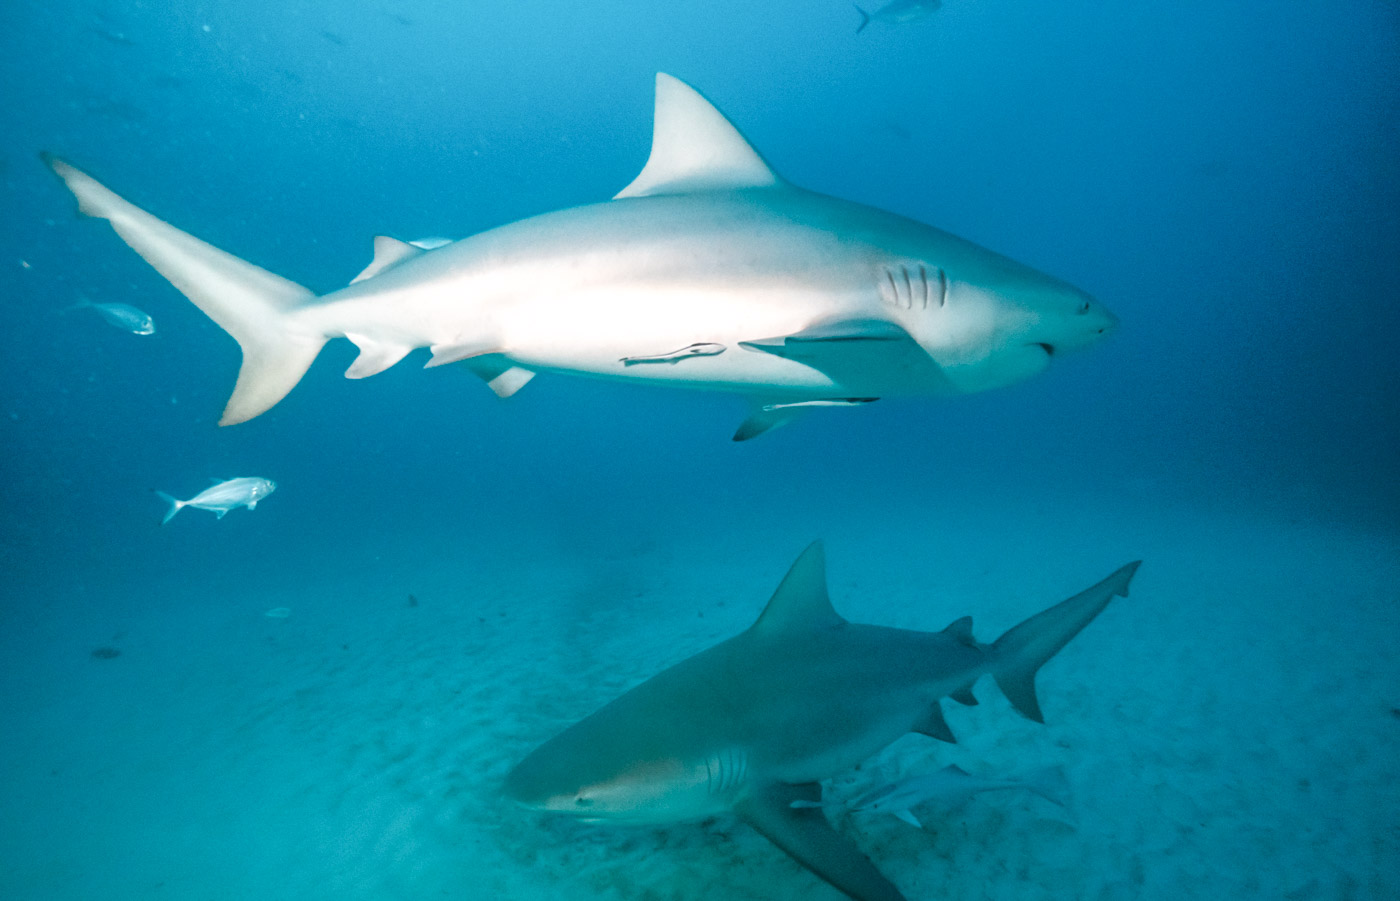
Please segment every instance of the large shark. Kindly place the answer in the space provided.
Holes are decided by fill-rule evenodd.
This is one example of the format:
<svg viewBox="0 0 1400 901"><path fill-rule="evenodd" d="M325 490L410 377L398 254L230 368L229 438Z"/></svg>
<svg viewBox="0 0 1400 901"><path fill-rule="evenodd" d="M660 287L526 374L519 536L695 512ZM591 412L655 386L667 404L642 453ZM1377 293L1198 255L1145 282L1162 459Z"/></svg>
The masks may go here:
<svg viewBox="0 0 1400 901"><path fill-rule="evenodd" d="M851 623L836 614L827 595L823 549L818 541L799 557L754 625L741 634L681 662L632 689L530 753L507 775L505 793L523 806L598 821L665 823L734 812L810 870L857 901L899 901L904 897L855 846L832 828L820 810L820 781L849 769L911 730L946 741L955 740L938 706L942 697L976 704L970 688L982 675L990 673L1017 711L1043 723L1034 683L1037 670L1101 612L1114 596L1125 596L1138 563L1128 564L1101 582L1021 623L988 646L973 639L971 617L959 619L941 632L927 633Z"/></svg>
<svg viewBox="0 0 1400 901"><path fill-rule="evenodd" d="M345 376L358 379L382 372L419 347L431 349L430 367L461 361L502 397L512 395L541 370L736 392L751 399L752 409L735 440L752 437L812 407L857 405L888 395L968 393L1016 382L1046 369L1053 355L1092 344L1114 327L1115 318L1085 292L955 236L893 214L797 188L779 178L717 109L681 80L658 74L652 152L640 175L610 201L534 216L431 250L384 236L374 239L374 261L348 286L317 298L311 291L200 241L124 200L78 169L48 153L42 157L78 199L80 213L108 220L119 236L240 344L244 356L235 388L219 422L225 425L249 420L275 405L298 383L328 339L345 336L361 350Z"/></svg>

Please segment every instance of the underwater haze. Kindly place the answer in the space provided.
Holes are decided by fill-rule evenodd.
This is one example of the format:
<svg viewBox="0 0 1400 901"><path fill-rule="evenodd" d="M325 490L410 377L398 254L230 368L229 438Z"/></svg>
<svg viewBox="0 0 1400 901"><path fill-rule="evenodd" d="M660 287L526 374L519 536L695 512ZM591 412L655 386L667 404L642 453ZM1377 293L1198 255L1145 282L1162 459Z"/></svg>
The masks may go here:
<svg viewBox="0 0 1400 901"><path fill-rule="evenodd" d="M1064 809L1026 792L984 792L953 809L920 808L921 829L891 817L833 807L827 815L909 899L1385 899L1400 897L1400 402L1400 6L1390 0L1128 3L950 0L914 21L862 16L845 0L127 2L10 1L0 46L0 542L0 899L824 899L842 896L732 817L649 828L580 823L518 808L500 790L506 773L534 748L646 677L750 626L802 547L824 538L833 604L848 620L932 632L969 613L982 642L1132 560L1144 560L1132 590L1043 669L1037 684L1046 725L1022 719L988 679L975 688L980 705L946 709L956 745L910 734L824 788L847 797L952 765L989 780L1063 769L1071 801ZM933 224L1085 289L1120 319L1116 333L1018 385L955 398L888 398L853 409L825 409L743 444L730 439L749 407L737 396L542 373L508 400L456 366L422 370L422 349L379 376L345 380L355 347L333 340L286 399L249 423L217 427L240 365L239 346L97 220L85 219L38 153L55 152L155 216L322 295L344 286L371 261L373 236L462 238L518 219L613 197L647 162L657 71L701 90L791 183ZM235 477L275 481L253 510L185 509L163 526L167 505Z"/></svg>

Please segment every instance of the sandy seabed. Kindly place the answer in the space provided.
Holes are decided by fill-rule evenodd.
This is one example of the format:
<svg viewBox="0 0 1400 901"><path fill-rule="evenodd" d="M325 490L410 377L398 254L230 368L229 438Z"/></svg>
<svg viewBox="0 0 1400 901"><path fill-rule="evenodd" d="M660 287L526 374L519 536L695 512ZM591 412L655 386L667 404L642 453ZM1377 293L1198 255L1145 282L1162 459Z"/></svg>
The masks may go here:
<svg viewBox="0 0 1400 901"><path fill-rule="evenodd" d="M515 809L498 795L503 774L531 748L643 678L748 626L806 541L826 536L833 602L850 620L932 630L972 613L981 641L1098 580L1129 559L1145 559L1129 598L1117 601L1042 672L1039 683L1048 726L1022 720L985 680L975 709L945 704L956 747L911 734L856 771L833 779L835 790L855 790L887 773L957 765L999 776L1060 764L1071 782L1072 814L1018 791L980 795L958 811L922 811L925 830L869 813L836 813L837 823L911 899L1393 899L1400 889L1400 544L1396 535L1151 504L1140 497L972 505L863 520L816 511L797 526L754 516L673 532L536 537L508 532L469 542L430 532L336 552L285 575L286 591L252 596L235 584L111 586L108 613L74 620L60 598L10 629L3 673L7 711L0 748L0 897L22 901L160 899L810 899L842 897L731 818L658 829L583 825ZM119 647L120 657L93 658L97 646Z"/></svg>

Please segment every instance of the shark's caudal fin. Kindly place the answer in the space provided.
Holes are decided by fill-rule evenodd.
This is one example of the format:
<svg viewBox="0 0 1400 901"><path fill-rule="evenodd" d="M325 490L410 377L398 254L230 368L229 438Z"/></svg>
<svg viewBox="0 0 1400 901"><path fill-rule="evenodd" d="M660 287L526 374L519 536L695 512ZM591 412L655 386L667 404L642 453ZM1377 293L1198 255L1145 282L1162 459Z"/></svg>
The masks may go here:
<svg viewBox="0 0 1400 901"><path fill-rule="evenodd" d="M855 8L861 17L861 21L856 31L857 34L861 32L867 27L871 20L870 14L868 13L857 4Z"/></svg>
<svg viewBox="0 0 1400 901"><path fill-rule="evenodd" d="M68 163L46 153L42 158L77 198L81 214L107 220L119 236L209 317L238 341L244 356L235 388L219 423L225 426L251 419L278 403L301 379L327 339L322 335L301 332L292 327L288 313L315 296L309 290L220 250L139 209Z"/></svg>
<svg viewBox="0 0 1400 901"><path fill-rule="evenodd" d="M1136 561L1125 566L1094 586L1030 618L1008 631L992 645L992 672L999 687L1015 708L1027 717L1037 722L1045 722L1035 692L1034 678L1039 668L1062 648L1104 609L1114 596L1128 596L1129 583L1142 561Z"/></svg>

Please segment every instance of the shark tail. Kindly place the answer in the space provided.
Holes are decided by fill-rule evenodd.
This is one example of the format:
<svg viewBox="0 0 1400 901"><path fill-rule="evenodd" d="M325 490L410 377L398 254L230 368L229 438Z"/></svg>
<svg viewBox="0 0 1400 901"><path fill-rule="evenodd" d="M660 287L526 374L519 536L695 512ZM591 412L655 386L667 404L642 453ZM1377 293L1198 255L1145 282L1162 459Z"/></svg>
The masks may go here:
<svg viewBox="0 0 1400 901"><path fill-rule="evenodd" d="M156 490L156 494L169 505L167 511L162 520L161 525L167 524L187 503L177 499L172 496Z"/></svg>
<svg viewBox="0 0 1400 901"><path fill-rule="evenodd" d="M315 297L311 291L199 240L131 204L70 164L45 152L40 158L59 176L77 199L80 214L106 220L124 241L216 323L238 341L244 355L235 388L219 423L228 425L249 420L275 405L299 382L328 338L297 325L291 313Z"/></svg>
<svg viewBox="0 0 1400 901"><path fill-rule="evenodd" d="M1136 561L1121 568L1098 584L1022 622L997 639L991 647L993 676L1003 693L1017 710L1030 719L1043 724L1044 718L1036 695L1034 682L1037 671L1100 613L1115 596L1128 596L1129 583L1142 561Z"/></svg>
<svg viewBox="0 0 1400 901"><path fill-rule="evenodd" d="M861 17L861 21L856 31L857 34L863 31L870 22L871 18L870 14L859 6L855 5L857 11Z"/></svg>

